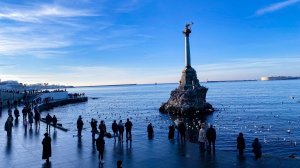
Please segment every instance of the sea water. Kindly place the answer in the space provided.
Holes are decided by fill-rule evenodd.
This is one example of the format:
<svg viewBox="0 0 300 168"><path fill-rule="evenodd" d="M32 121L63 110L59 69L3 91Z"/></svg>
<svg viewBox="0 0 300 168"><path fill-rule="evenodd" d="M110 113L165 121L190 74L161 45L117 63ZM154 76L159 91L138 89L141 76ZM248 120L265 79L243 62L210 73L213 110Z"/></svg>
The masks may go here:
<svg viewBox="0 0 300 168"><path fill-rule="evenodd" d="M283 81L263 81L229 82L203 83L201 84L209 88L207 95L207 102L211 103L216 110L214 113L206 118L206 122L213 124L216 129L217 135L216 146L217 150L232 151L236 151L236 139L239 132L243 132L246 143L246 152L251 153L251 145L254 139L258 137L263 147L262 150L265 155L272 155L285 157L293 154L300 155L300 80L285 80ZM154 127L155 139L163 139L167 140L168 126L173 123L169 116L158 111L160 105L168 100L171 91L176 88L179 84L159 84L157 85L110 86L92 87L84 87L69 89L69 92L84 92L89 98L88 102L59 107L49 111L52 114L56 114L62 124L76 135L76 121L79 115L83 116L86 131L90 129L88 124L92 117L98 120L98 125L100 120L104 120L107 126L108 131L111 132L111 124L113 120L123 120L124 123L128 117L133 123L133 136L138 137L146 137L146 127L151 122ZM195 121L194 125L199 125Z"/></svg>

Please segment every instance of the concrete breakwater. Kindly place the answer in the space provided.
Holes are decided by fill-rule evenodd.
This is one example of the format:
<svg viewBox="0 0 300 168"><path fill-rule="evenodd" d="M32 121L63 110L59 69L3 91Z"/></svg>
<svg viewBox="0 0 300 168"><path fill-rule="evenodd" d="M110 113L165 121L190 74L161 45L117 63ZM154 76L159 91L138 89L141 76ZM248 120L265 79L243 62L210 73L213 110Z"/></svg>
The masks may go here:
<svg viewBox="0 0 300 168"><path fill-rule="evenodd" d="M68 99L58 100L51 102L45 103L38 106L38 110L41 112L44 111L49 110L55 107L62 106L64 105L77 103L84 102L88 101L88 98L86 97L77 97L79 98L74 98Z"/></svg>

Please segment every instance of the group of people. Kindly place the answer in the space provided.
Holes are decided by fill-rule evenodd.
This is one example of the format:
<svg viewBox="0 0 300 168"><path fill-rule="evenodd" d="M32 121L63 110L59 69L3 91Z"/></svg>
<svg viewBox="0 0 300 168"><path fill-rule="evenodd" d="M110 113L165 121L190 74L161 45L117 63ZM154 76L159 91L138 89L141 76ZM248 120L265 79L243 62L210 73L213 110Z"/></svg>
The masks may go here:
<svg viewBox="0 0 300 168"><path fill-rule="evenodd" d="M207 144L207 151L210 152L211 150L211 146L213 146L213 151L215 154L215 147L216 135L216 131L213 127L213 125L209 125L211 126L206 130L205 128L205 124L201 124L198 136L198 141L200 146L200 150L203 151L205 151L205 144ZM258 138L255 138L252 144L252 152L254 153L255 159L259 159L262 155L262 149L261 151L262 146L259 141ZM236 141L237 141L237 148L239 152L238 152L240 157L244 157L244 152L246 145L245 146L245 141L243 135L243 133L239 133L239 134Z"/></svg>

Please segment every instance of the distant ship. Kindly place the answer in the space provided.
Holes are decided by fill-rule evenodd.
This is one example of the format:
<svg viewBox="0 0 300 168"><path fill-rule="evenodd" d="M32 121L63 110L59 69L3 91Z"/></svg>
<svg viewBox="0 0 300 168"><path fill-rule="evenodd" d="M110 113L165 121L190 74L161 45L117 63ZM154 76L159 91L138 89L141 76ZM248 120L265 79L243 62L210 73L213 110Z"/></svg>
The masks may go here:
<svg viewBox="0 0 300 168"><path fill-rule="evenodd" d="M261 77L261 81L278 80L291 80L300 79L300 77L285 76L278 76L276 77Z"/></svg>

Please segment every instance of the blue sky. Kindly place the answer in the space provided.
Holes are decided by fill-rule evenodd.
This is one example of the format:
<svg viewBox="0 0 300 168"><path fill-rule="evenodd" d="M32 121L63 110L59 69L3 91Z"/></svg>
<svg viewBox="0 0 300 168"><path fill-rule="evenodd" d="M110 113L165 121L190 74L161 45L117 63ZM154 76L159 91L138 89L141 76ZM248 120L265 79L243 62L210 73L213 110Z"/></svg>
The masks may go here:
<svg viewBox="0 0 300 168"><path fill-rule="evenodd" d="M201 1L197 0L87 0L56 0L52 1L26 0L0 0L0 79L5 80L16 80L26 83L43 83L77 85L117 84L128 83L178 82L184 65L184 37L182 33L185 23L193 21L192 32L190 37L192 66L197 70L200 81L213 80L258 79L262 76L268 76L287 75L300 76L300 0L241 0L237 1L227 0L220 0L216 1L208 0Z"/></svg>

